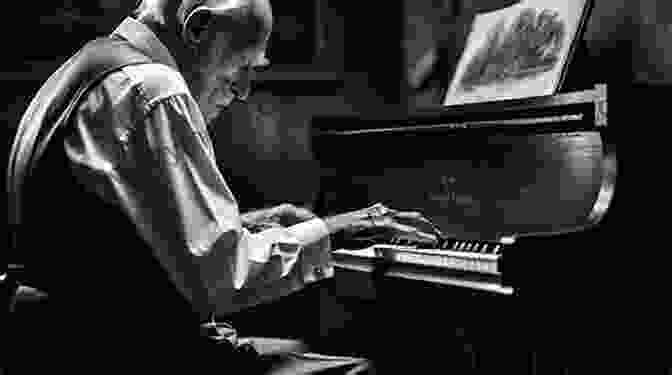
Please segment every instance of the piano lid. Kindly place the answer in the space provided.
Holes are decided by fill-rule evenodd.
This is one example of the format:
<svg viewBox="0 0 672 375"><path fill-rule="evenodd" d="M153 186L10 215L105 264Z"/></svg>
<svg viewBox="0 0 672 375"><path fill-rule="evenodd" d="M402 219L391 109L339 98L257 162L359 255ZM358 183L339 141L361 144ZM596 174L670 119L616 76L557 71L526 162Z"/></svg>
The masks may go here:
<svg viewBox="0 0 672 375"><path fill-rule="evenodd" d="M374 122L342 118L341 131L333 126L334 119L316 120L312 147L324 173L317 210L324 214L359 208L378 201L395 208L422 211L448 235L464 239L498 240L505 235L540 235L579 230L598 223L607 211L614 192L615 172L615 159L602 131L606 126L606 114L600 101L564 100L572 95L557 95L555 101L548 99L542 102L550 105L531 106L529 101L519 103L526 106L524 111L513 110L510 103L502 105L508 110L498 112L487 109L462 116L449 113L453 125L446 126L445 116L419 123L416 119ZM555 115L559 120L547 123L523 124L510 122ZM584 116L574 124L564 116ZM480 121L480 127L459 126ZM528 125L531 131L519 131ZM492 121L484 126L482 121ZM515 127L517 131L507 132Z"/></svg>

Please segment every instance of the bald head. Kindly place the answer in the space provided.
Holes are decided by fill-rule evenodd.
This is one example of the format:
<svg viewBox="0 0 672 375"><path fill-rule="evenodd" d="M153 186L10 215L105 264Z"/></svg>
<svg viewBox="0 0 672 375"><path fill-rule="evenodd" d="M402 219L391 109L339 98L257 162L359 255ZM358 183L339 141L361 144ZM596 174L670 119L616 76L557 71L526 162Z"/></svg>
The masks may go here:
<svg viewBox="0 0 672 375"><path fill-rule="evenodd" d="M179 35L185 43L190 44L198 43L207 37L207 33L212 30L229 32L236 37L234 42L242 47L247 48L246 44L253 44L265 41L268 37L272 29L273 21L272 12L269 0L141 0L139 5L135 12L136 18L167 30L177 31Z"/></svg>

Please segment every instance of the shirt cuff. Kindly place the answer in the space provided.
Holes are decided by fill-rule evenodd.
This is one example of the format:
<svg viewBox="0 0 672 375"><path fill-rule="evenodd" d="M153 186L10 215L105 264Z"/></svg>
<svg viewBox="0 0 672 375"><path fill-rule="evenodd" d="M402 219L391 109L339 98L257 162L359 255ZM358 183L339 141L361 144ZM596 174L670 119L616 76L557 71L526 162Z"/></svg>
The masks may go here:
<svg viewBox="0 0 672 375"><path fill-rule="evenodd" d="M303 246L309 246L318 242L329 235L328 227L324 221L319 218L313 219L296 224L287 228L288 232Z"/></svg>
<svg viewBox="0 0 672 375"><path fill-rule="evenodd" d="M247 229L243 228L243 239L246 241L243 245L246 249L248 253L248 259L260 263L266 263L270 257L272 241L260 233L251 234Z"/></svg>

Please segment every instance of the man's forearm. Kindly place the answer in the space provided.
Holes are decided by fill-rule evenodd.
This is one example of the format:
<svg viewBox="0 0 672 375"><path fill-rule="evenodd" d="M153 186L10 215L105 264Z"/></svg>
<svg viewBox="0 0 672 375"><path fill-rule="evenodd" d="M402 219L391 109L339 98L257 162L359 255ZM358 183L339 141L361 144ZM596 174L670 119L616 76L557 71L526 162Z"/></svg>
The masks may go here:
<svg viewBox="0 0 672 375"><path fill-rule="evenodd" d="M243 213L240 215L242 223L245 225L250 225L266 221L273 217L276 211L276 208L265 208Z"/></svg>
<svg viewBox="0 0 672 375"><path fill-rule="evenodd" d="M241 215L242 223L247 227L261 229L265 228L264 224L271 222L277 222L278 217L282 216L285 211L291 212L292 220L297 223L306 222L312 218L316 218L313 213L299 211L292 205L285 204L271 208L252 211ZM365 225L362 224L371 218L367 214L368 210L364 209L347 212L320 219L324 222L327 232L322 235L329 235L344 231L354 230ZM290 224L288 227L292 226L289 222L283 224Z"/></svg>
<svg viewBox="0 0 672 375"><path fill-rule="evenodd" d="M359 210L336 215L323 219L327 227L329 234L334 234L343 230L347 230L356 228L361 221L366 219L366 215Z"/></svg>

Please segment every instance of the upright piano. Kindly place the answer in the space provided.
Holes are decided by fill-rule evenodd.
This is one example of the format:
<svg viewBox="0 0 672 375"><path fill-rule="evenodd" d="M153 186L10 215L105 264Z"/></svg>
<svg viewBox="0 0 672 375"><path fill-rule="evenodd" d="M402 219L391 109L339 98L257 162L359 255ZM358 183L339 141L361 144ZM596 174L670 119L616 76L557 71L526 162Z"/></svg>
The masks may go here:
<svg viewBox="0 0 672 375"><path fill-rule="evenodd" d="M342 234L334 239L335 295L371 303L360 333L371 348L373 356L390 369L407 370L439 367L442 373L496 374L594 373L603 368L593 348L602 345L613 327L605 324L601 302L607 299L609 264L604 233L615 201L617 162L615 145L608 124L607 85L599 84L590 89L542 97L449 107L395 118L318 117L313 120L312 149L322 169L321 190L316 209L323 216L380 202L395 209L420 211L444 233L433 246L403 236L372 234Z"/></svg>

